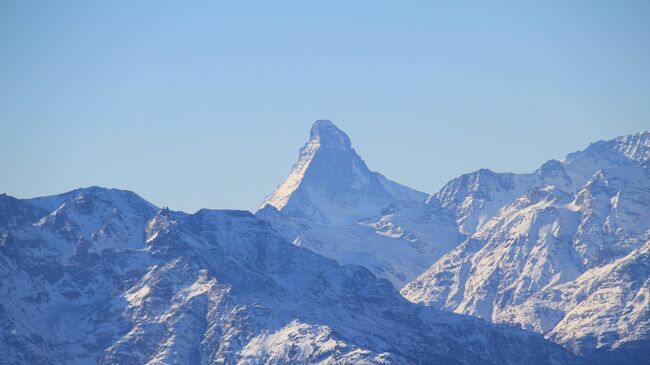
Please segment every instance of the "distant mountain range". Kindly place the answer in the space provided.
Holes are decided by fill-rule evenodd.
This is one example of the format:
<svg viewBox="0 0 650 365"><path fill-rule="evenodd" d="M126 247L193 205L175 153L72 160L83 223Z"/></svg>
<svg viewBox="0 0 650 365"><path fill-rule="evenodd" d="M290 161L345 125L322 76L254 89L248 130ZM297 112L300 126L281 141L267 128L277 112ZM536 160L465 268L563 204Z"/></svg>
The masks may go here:
<svg viewBox="0 0 650 365"><path fill-rule="evenodd" d="M317 121L288 178L266 198L258 212L202 209L193 215L159 208L128 191L91 187L53 196L24 200L0 194L0 363L15 364L559 364L650 364L650 131L596 143L559 161L549 161L530 174L497 173L484 169L455 178L433 196L408 188L370 170L352 147L349 137L329 121Z"/></svg>
<svg viewBox="0 0 650 365"><path fill-rule="evenodd" d="M475 316L495 322L517 323L581 354L588 354L604 350L641 352L645 362L650 361L650 259L648 253L650 243L650 132L644 132L593 144L583 151L570 154L562 161L549 161L532 174L500 174L482 170L453 180L431 198L456 214L460 228L470 236L402 289L402 294L411 301Z"/></svg>

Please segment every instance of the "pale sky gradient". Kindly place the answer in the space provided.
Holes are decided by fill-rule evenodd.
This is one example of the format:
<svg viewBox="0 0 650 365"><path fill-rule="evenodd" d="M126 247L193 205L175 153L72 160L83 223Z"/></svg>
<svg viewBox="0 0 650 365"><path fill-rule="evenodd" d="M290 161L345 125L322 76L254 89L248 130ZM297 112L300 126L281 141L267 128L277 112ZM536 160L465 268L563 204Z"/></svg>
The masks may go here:
<svg viewBox="0 0 650 365"><path fill-rule="evenodd" d="M140 1L43 1L7 0L0 3L0 191L19 197L59 193L78 187L94 185L131 189L157 205L190 212L202 207L255 209L267 193L286 177L315 119L330 119L347 132L368 166L401 183L432 193L454 176L484 167L499 171L530 172L550 158L560 158L595 141L650 128L650 1L329 1L325 2L277 1Z"/></svg>

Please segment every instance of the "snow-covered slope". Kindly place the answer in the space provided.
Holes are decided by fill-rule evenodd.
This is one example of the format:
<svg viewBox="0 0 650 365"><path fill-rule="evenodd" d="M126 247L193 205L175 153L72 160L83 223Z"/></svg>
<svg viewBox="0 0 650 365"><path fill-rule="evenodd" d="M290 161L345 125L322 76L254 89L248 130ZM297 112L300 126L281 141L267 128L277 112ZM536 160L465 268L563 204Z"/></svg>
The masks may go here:
<svg viewBox="0 0 650 365"><path fill-rule="evenodd" d="M423 202L397 202L382 212L382 215L347 226L337 226L318 224L306 219L292 218L286 216L273 207L267 205L256 213L257 217L266 221L285 238L297 246L307 248L324 256L334 259L341 264L362 265L379 277L387 279L398 289L427 268L435 259L454 247L462 238L457 229L452 216L447 215L441 220L437 215L438 211L432 210L429 206L422 208ZM408 226L412 231L405 231L401 226ZM399 208L399 213L393 212Z"/></svg>
<svg viewBox="0 0 650 365"><path fill-rule="evenodd" d="M596 288L601 287L592 272L614 264L625 257L643 254L641 248L650 237L650 172L648 159L650 148L649 131L608 141L595 143L585 150L571 154L563 162L551 161L532 174L498 174L482 171L464 176L451 182L433 197L440 199L442 206L454 211L459 224L471 237L434 263L430 268L402 289L402 294L410 300L437 307L477 316L493 321L518 323L586 353L619 346L630 341L629 334L640 335L644 341L649 339L643 323L632 318L625 312L614 310L599 313L602 317L599 323L608 322L609 326L597 325L585 316L585 305L598 312L597 302L583 291L578 294L563 294L566 287ZM635 299L635 291L619 294L609 293L620 308L635 307L645 299ZM641 275L632 279L644 281L644 264L640 264ZM577 317L570 314L573 307L582 308ZM603 291L594 298L603 299Z"/></svg>
<svg viewBox="0 0 650 365"><path fill-rule="evenodd" d="M631 252L627 255L609 264L588 270L575 280L540 291L521 304L508 310L512 320L535 326L544 327L549 339L569 346L578 352L588 351L593 348L615 349L626 343L646 341L650 338L650 240L645 245Z"/></svg>
<svg viewBox="0 0 650 365"><path fill-rule="evenodd" d="M0 345L1 361L13 364L167 364L171 363L212 364L563 364L579 363L573 355L538 335L506 326L493 325L480 320L416 305L404 300L386 280L380 280L360 266L340 266L334 261L287 242L266 223L248 212L201 210L192 215L163 209L153 213L150 205L130 193L94 188L63 196L58 208L34 223L31 215L7 229L0 239ZM16 200L13 211L28 211L34 205L29 201ZM101 237L103 250L94 249L96 235ZM113 235L100 234L109 227Z"/></svg>
<svg viewBox="0 0 650 365"><path fill-rule="evenodd" d="M286 181L267 197L261 208L256 214L259 218L266 220L289 241L335 260L342 264L356 264L365 266L378 276L390 280L398 289L423 271L437 258L451 249L465 237L457 228L454 216L435 201L425 203L426 195L386 179L382 174L370 171L351 146L350 138L330 121L316 121L311 130L310 141L301 150L299 159Z"/></svg>

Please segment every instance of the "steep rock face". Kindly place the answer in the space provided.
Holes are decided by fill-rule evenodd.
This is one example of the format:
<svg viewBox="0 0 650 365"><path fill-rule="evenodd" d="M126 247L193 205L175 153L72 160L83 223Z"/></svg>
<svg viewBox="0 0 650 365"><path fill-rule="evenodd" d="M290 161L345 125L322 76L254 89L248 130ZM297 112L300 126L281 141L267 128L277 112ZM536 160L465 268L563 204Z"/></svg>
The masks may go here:
<svg viewBox="0 0 650 365"><path fill-rule="evenodd" d="M44 215L47 214L47 211L38 207L29 204L19 199L4 194L0 194L0 234L6 230L13 229L28 222L34 223Z"/></svg>
<svg viewBox="0 0 650 365"><path fill-rule="evenodd" d="M648 220L650 216L650 171L648 167L648 132L593 144L584 151L571 154L563 162L551 161L532 174L518 175L480 172L456 179L434 196L441 200L443 205L454 211L461 227L468 232L477 223L470 238L444 256L402 290L402 294L412 301L485 318L491 321L517 323L544 334L564 344L574 343L579 351L587 352L620 346L625 342L625 332L643 332L643 325L615 311L609 311L608 320L628 328L608 337L578 325L564 326L563 321L575 322L568 313L575 304L563 301L558 305L549 293L558 293L563 288L591 278L587 273L615 262L629 255L637 255L650 236ZM619 306L626 307L631 300L629 295L618 295ZM541 310L543 300L551 300L553 310ZM555 334L568 327L572 336ZM587 297L576 296L581 300L589 302Z"/></svg>
<svg viewBox="0 0 650 365"><path fill-rule="evenodd" d="M570 364L578 361L568 352L534 334L412 304L403 299L387 281L377 279L367 270L358 266L340 266L334 261L289 243L264 222L247 212L202 210L192 215L162 209L150 218L148 209L130 211L111 195L83 194L76 193L35 225L29 220L4 233L0 242L0 322L5 330L0 337L0 351L9 363L55 363L150 364L177 363L258 364L312 363L405 364L420 363L497 364ZM138 245L120 243L122 236L114 235L106 238L115 240L108 249L93 251L88 249L87 234L114 221L105 208L119 205L131 219L126 221L144 233ZM73 211L58 213L54 225L43 222L66 205Z"/></svg>
<svg viewBox="0 0 650 365"><path fill-rule="evenodd" d="M272 205L286 216L307 219L316 223L339 225L353 224L359 219L375 215L382 209L397 200L425 200L427 195L391 181L380 174L370 171L364 162L352 147L349 137L328 120L318 120L312 126L309 142L301 149L298 162L294 165L288 178L264 200L262 206Z"/></svg>

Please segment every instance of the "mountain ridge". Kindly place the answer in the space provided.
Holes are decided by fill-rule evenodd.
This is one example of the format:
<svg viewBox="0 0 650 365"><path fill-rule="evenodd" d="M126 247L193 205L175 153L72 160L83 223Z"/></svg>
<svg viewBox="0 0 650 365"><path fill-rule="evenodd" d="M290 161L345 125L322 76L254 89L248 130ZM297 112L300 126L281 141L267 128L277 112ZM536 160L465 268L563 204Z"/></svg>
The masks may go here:
<svg viewBox="0 0 650 365"><path fill-rule="evenodd" d="M522 361L543 364L563 363L580 364L580 360L562 348L534 334L505 326L492 325L474 318L428 309L408 302L386 281L375 278L367 269L355 265L340 266L335 261L289 243L263 221L247 211L202 209L192 214L161 209L152 214L147 210L124 211L135 214L125 221L143 232L138 245L123 245L121 235L100 236L112 242L101 250L91 250L97 235L113 222L114 216L105 213L104 206L121 206L120 196L106 191L78 191L65 197L65 202L45 217L59 211L57 225L33 224L29 219L0 236L0 322L5 330L0 335L0 351L10 363L127 364L204 363L229 364L342 363L375 364L449 363L454 364L516 364ZM132 228L117 225L113 232L130 232ZM79 214L67 214L67 208Z"/></svg>
<svg viewBox="0 0 650 365"><path fill-rule="evenodd" d="M369 169L353 148L349 137L328 120L315 122L288 179L270 194L257 212L203 209L191 214L158 208L131 191L90 187L51 196L23 200L0 194L0 325L7 330L0 335L0 350L13 363L232 363L243 364L320 363L398 364L427 363L492 364L648 363L650 354L645 345L650 342L650 210L650 131L594 143L560 161L550 160L527 174L499 173L483 169L454 178L435 194L427 195L394 182Z"/></svg>
<svg viewBox="0 0 650 365"><path fill-rule="evenodd" d="M402 289L402 294L410 300L456 312L474 315L496 322L517 323L586 354L624 346L631 333L642 332L647 320L647 310L637 317L646 319L634 323L620 312L610 310L600 326L583 325L579 316L572 316L571 312L576 305L563 288L589 280L594 281L581 287L600 285L588 273L621 260L637 251L649 239L650 173L647 160L650 155L650 132L642 132L608 141L599 141L580 151L569 154L563 161L548 161L532 174L478 173L491 177L486 184L472 184L478 181L464 177L454 180L435 195L456 214L460 226L468 222L470 238L437 261L417 278ZM618 305L625 307L634 300L620 294ZM621 323L617 330L604 324L607 320ZM646 271L647 262L639 260L637 270ZM578 301L587 304L590 297L584 297ZM647 284L647 279L641 274L638 279ZM566 295L567 299L557 300L558 295Z"/></svg>

